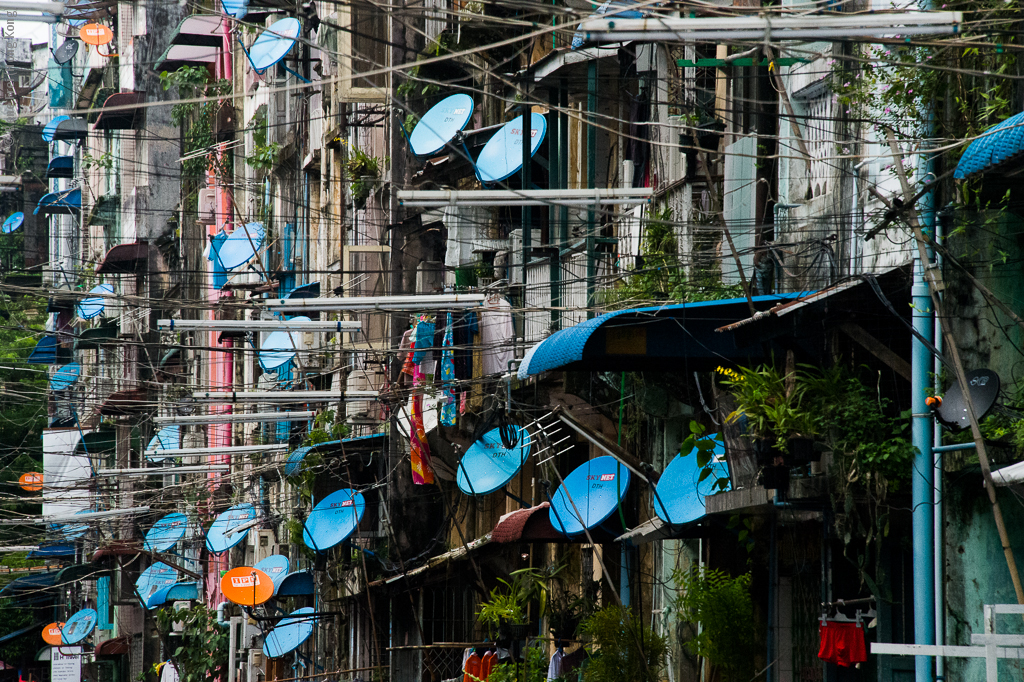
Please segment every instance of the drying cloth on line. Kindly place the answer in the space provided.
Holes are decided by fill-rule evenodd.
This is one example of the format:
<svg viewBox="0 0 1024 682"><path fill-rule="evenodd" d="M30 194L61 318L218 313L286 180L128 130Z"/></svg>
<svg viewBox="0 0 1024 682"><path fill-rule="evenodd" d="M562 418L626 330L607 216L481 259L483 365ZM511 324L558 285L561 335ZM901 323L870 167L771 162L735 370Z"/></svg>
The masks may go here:
<svg viewBox="0 0 1024 682"><path fill-rule="evenodd" d="M821 640L818 656L822 660L846 667L867 661L867 654L863 629L860 624L854 623L826 621L819 627Z"/></svg>

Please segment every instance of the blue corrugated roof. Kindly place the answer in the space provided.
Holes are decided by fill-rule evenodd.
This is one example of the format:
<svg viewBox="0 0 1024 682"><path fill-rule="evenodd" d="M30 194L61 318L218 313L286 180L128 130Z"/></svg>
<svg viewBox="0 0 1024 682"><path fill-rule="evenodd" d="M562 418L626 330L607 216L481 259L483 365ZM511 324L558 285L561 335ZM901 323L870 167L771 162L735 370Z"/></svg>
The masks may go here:
<svg viewBox="0 0 1024 682"><path fill-rule="evenodd" d="M955 179L962 179L974 174L983 172L1008 160L1013 157L1024 153L1024 113L1019 113L990 128L972 142L961 157L954 174Z"/></svg>
<svg viewBox="0 0 1024 682"><path fill-rule="evenodd" d="M348 444L355 448L356 447L368 445L371 439L375 439L384 438L387 434L383 432L363 436L355 437L325 442L310 446L304 446L296 449L287 458L284 471L285 475L289 477L299 473L301 463L310 452L325 449L344 444Z"/></svg>
<svg viewBox="0 0 1024 682"><path fill-rule="evenodd" d="M26 362L30 364L57 364L58 348L57 340L55 336L44 336L36 345L30 354Z"/></svg>
<svg viewBox="0 0 1024 682"><path fill-rule="evenodd" d="M35 573L20 577L12 581L0 589L0 595L8 596L14 592L22 590L37 590L43 588L52 587L55 583L57 575L59 571L49 571L51 572Z"/></svg>
<svg viewBox="0 0 1024 682"><path fill-rule="evenodd" d="M38 202L33 214L38 214L42 209L44 213L54 212L59 210L70 211L79 210L81 207L81 189L76 188L59 192L52 192L43 196Z"/></svg>
<svg viewBox="0 0 1024 682"><path fill-rule="evenodd" d="M33 559L37 559L42 558L75 556L75 548L73 544L54 544L41 546L36 549L29 552L26 558Z"/></svg>
<svg viewBox="0 0 1024 682"><path fill-rule="evenodd" d="M641 365L648 361L662 362L666 359L708 357L726 360L736 348L729 346L732 338L714 335L714 329L751 316L746 298L730 299L630 309L608 313L555 333L528 350L518 371L519 379L586 361L593 365L582 369L619 369L621 364ZM609 341L603 333L599 342L595 343L596 333L610 327L620 330L631 327L643 330L643 345L627 346L635 341L628 339L610 342L618 347L608 348ZM757 309L766 309L777 303L806 296L808 292L753 297ZM603 366L602 360L613 359L617 366ZM657 327L653 323L665 320L670 325Z"/></svg>

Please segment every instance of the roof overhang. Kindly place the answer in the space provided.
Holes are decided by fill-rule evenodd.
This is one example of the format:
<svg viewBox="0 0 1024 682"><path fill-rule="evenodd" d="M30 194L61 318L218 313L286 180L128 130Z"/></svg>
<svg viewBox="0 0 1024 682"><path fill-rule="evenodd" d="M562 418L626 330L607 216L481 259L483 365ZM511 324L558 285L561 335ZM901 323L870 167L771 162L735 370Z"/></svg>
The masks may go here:
<svg viewBox="0 0 1024 682"><path fill-rule="evenodd" d="M173 71L185 65L210 65L216 62L219 52L217 48L200 45L175 45L171 44L157 60L156 67L157 71Z"/></svg>
<svg viewBox="0 0 1024 682"><path fill-rule="evenodd" d="M138 274L148 269L150 244L137 242L116 245L108 251L100 265L96 268L96 272L102 274Z"/></svg>
<svg viewBox="0 0 1024 682"><path fill-rule="evenodd" d="M137 129L141 123L142 117L140 104L145 100L145 92L119 92L110 95L102 105L94 126L95 130L120 130Z"/></svg>
<svg viewBox="0 0 1024 682"><path fill-rule="evenodd" d="M555 333L529 349L519 368L518 377L522 379L550 370L614 371L664 371L676 362L687 371L710 371L724 361L739 361L762 357L766 350L759 344L736 344L733 338L715 332L722 325L744 319L750 315L750 307L745 297L725 300L646 307L608 313ZM795 293L753 297L754 308L763 311L783 302L799 299L804 294Z"/></svg>

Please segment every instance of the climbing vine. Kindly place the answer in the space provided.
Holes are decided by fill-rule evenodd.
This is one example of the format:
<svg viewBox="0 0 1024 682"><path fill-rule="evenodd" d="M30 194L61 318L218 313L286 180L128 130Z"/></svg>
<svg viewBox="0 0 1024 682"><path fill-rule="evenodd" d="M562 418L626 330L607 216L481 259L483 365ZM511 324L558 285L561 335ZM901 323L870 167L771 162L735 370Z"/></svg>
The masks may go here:
<svg viewBox="0 0 1024 682"><path fill-rule="evenodd" d="M230 175L230 155L218 153L215 149L216 139L215 125L218 113L225 102L219 98L203 102L185 102L174 105L171 111L172 124L182 127L183 141L183 151L182 174L184 178L195 179L202 178L211 167L221 177ZM231 92L231 81L213 79L206 68L184 66L173 72L162 72L159 77L164 91L176 87L180 98L185 100L223 97Z"/></svg>

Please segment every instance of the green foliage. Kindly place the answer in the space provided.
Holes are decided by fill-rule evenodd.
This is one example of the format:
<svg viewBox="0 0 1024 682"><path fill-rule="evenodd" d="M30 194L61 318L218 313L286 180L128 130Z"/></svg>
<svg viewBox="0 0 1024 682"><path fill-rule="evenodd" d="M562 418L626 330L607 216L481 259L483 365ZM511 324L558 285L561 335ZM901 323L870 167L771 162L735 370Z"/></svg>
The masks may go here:
<svg viewBox="0 0 1024 682"><path fill-rule="evenodd" d="M618 287L605 290L601 295L607 305L615 306L667 301L689 302L721 299L739 295L739 286L724 286L716 273L706 273L698 280L688 280L679 249L671 207L649 209L643 228L644 234L640 247L643 261L635 267L629 269L629 273Z"/></svg>
<svg viewBox="0 0 1024 682"><path fill-rule="evenodd" d="M169 607L162 608L156 611L156 626L178 671L181 682L209 682L226 677L228 664L229 632L216 623L216 611L201 603L196 603L192 608L176 611ZM169 636L176 621L184 624L181 634Z"/></svg>
<svg viewBox="0 0 1024 682"><path fill-rule="evenodd" d="M627 608L609 605L587 618L581 626L581 633L590 637L597 650L597 655L591 658L583 673L583 682L660 682L668 645L665 637L654 632Z"/></svg>
<svg viewBox="0 0 1024 682"><path fill-rule="evenodd" d="M0 645L0 659L11 665L17 665L31 661L34 657L38 646L37 640L29 635L12 639ZM34 619L32 610L17 606L7 599L2 599L0 603L0 636L4 636L30 625Z"/></svg>
<svg viewBox="0 0 1024 682"><path fill-rule="evenodd" d="M272 171L279 161L281 145L277 143L268 143L268 121L265 107L261 107L254 115L246 129L251 132L253 139L253 153L246 158L246 162L255 169L267 172Z"/></svg>
<svg viewBox="0 0 1024 682"><path fill-rule="evenodd" d="M889 126L895 131L915 135L925 120L936 129L927 135L942 139L963 140L971 138L1017 111L1014 98L1015 76L1019 71L1019 9L1000 0L967 0L950 8L964 12L963 44L932 42L928 45L894 44L861 44L854 47L850 59L831 59L831 82L846 119ZM965 146L956 146L945 152L945 167L954 167ZM983 32L971 34L980 23L984 23Z"/></svg>
<svg viewBox="0 0 1024 682"><path fill-rule="evenodd" d="M705 658L710 666L718 670L725 682L746 682L754 677L754 660L757 650L753 599L750 593L751 577L749 573L734 578L720 570L704 567L696 567L689 571L677 571L672 578L680 588L677 604L681 618L700 628L687 644L694 654Z"/></svg>
<svg viewBox="0 0 1024 682"><path fill-rule="evenodd" d="M507 624L524 624L528 622L528 605L533 600L537 600L539 607L538 616L543 617L546 611L549 591L549 583L563 567L557 566L549 570L530 568L521 569L510 573L511 581L498 578L500 586L491 590L489 599L481 604L477 614L481 624L497 628Z"/></svg>
<svg viewBox="0 0 1024 682"><path fill-rule="evenodd" d="M368 154L354 146L348 144L348 157L345 163L345 174L350 183L350 192L353 200L357 206L362 206L374 190L381 173L381 160Z"/></svg>
<svg viewBox="0 0 1024 682"><path fill-rule="evenodd" d="M109 152L105 152L96 157L92 156L88 152L84 154L82 163L84 170L90 170L93 168L102 168L106 170L113 170L114 162L114 156Z"/></svg>
<svg viewBox="0 0 1024 682"><path fill-rule="evenodd" d="M174 125L182 127L184 140L183 156L194 155L182 162L182 175L193 180L201 177L212 167L222 177L230 172L228 164L229 155L217 153L213 148L216 142L214 130L216 116L222 104L219 99L203 102L185 102L174 105L171 111L171 120ZM231 82L227 80L214 80L205 67L184 66L173 72L164 71L160 75L161 86L166 90L176 87L180 98L185 100L209 97L216 98L231 93Z"/></svg>
<svg viewBox="0 0 1024 682"><path fill-rule="evenodd" d="M680 445L680 454L685 457L695 454L697 466L701 471L699 478L699 483L721 471L714 467L714 457L713 450L722 439L721 434L705 434L706 428L694 420L689 420L689 433ZM727 476L715 478L712 489L724 490L728 487L730 480Z"/></svg>
<svg viewBox="0 0 1024 682"><path fill-rule="evenodd" d="M518 664L510 662L496 665L488 678L487 682L545 682L548 668L548 658L540 643L536 643L523 650L523 661Z"/></svg>
<svg viewBox="0 0 1024 682"><path fill-rule="evenodd" d="M751 437L772 440L774 448L784 451L788 448L788 438L795 436L811 437L820 433L819 415L804 403L813 379L815 368L807 366L790 374L784 374L768 363L755 368L739 368L738 373L724 373L722 383L729 388L736 402L736 408L728 417L729 422L736 422L742 417L747 418L747 430Z"/></svg>

